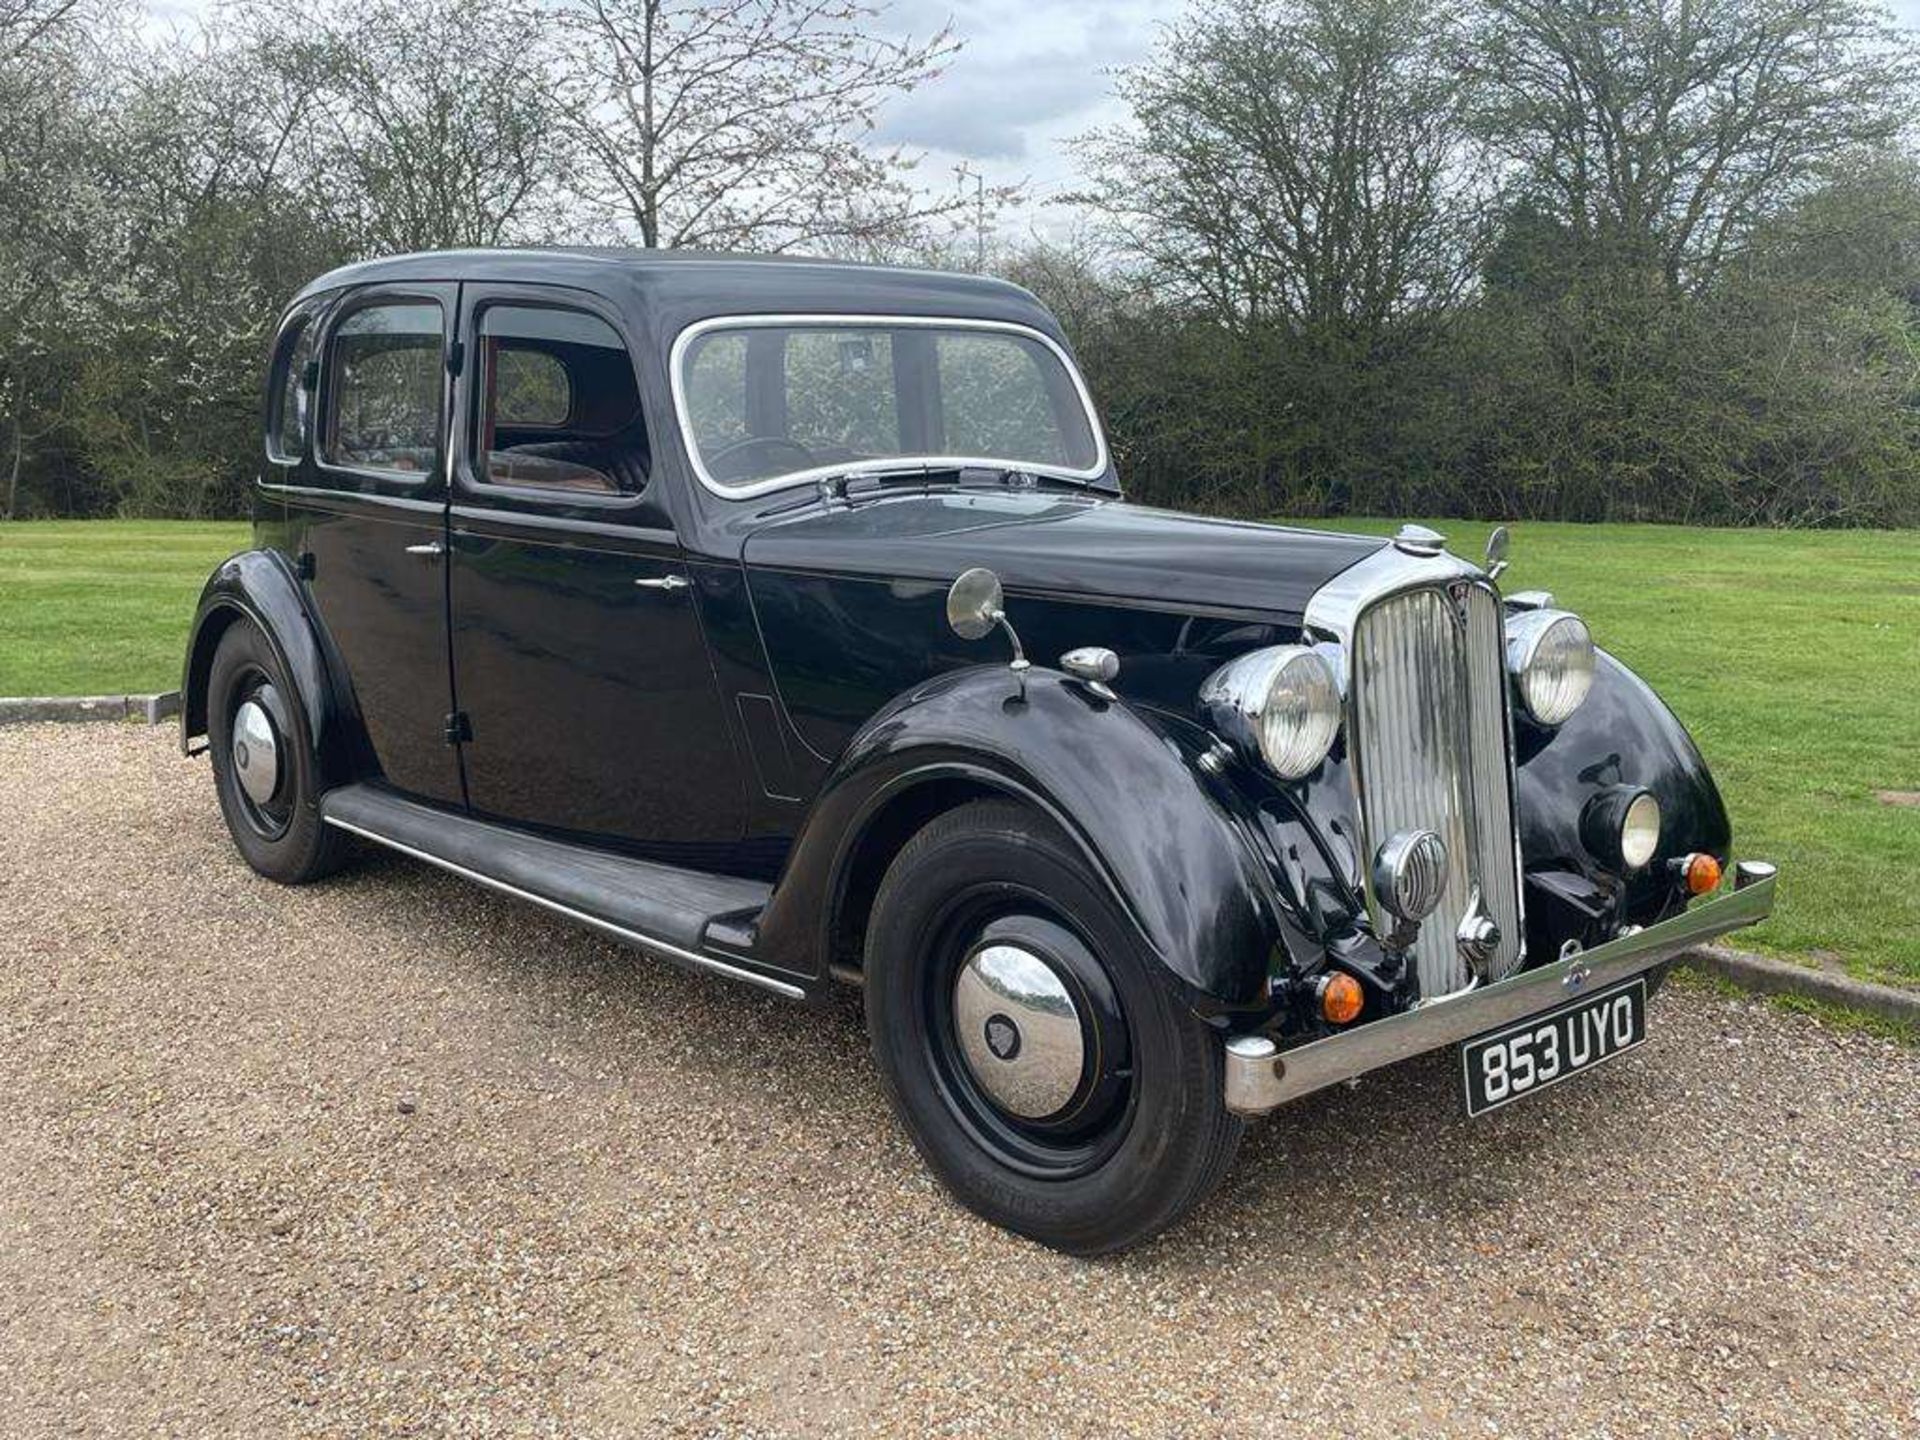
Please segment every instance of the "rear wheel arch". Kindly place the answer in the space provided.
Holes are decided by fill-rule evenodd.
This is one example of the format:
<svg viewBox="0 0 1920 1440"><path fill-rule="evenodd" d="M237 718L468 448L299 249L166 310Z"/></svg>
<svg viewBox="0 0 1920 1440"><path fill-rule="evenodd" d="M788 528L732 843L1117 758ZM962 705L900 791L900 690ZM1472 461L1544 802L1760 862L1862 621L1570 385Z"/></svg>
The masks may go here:
<svg viewBox="0 0 1920 1440"><path fill-rule="evenodd" d="M182 690L182 741L186 743L208 734L208 697L213 659L223 635L234 623L253 619L238 605L230 601L213 605L204 614L191 639Z"/></svg>
<svg viewBox="0 0 1920 1440"><path fill-rule="evenodd" d="M301 706L321 785L324 789L372 773L370 752L366 749L350 684L284 553L258 549L231 556L214 572L204 588L188 643L181 691L181 744L188 751L197 737L210 737L210 699L215 655L236 624L245 623L264 636Z"/></svg>

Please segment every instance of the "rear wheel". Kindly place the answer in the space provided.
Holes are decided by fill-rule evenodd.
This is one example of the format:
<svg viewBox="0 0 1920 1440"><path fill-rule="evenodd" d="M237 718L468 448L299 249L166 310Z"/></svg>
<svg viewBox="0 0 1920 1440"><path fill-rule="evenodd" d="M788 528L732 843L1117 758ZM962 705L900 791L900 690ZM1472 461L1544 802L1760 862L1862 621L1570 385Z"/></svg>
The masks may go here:
<svg viewBox="0 0 1920 1440"><path fill-rule="evenodd" d="M1030 811L1007 802L975 802L935 819L902 849L880 887L869 932L864 975L870 1041L895 1109L928 1163L962 1202L994 1222L1059 1249L1093 1255L1135 1243L1175 1220L1214 1188L1230 1161L1243 1126L1224 1106L1222 1042L1163 983L1131 925L1072 845Z"/></svg>
<svg viewBox="0 0 1920 1440"><path fill-rule="evenodd" d="M238 850L256 872L293 885L317 879L339 868L349 853L347 836L323 824L304 711L274 649L256 625L244 620L233 623L221 637L210 668L208 694L208 734L218 800Z"/></svg>

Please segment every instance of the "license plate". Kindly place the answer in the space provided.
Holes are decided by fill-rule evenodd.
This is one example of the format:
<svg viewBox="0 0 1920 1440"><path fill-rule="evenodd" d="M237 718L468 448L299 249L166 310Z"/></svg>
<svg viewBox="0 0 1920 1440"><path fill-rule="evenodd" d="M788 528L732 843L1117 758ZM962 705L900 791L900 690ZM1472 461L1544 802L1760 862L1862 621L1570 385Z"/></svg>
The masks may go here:
<svg viewBox="0 0 1920 1440"><path fill-rule="evenodd" d="M1573 1076L1644 1042L1646 994L1643 976L1626 983L1461 1044L1468 1115L1477 1116Z"/></svg>

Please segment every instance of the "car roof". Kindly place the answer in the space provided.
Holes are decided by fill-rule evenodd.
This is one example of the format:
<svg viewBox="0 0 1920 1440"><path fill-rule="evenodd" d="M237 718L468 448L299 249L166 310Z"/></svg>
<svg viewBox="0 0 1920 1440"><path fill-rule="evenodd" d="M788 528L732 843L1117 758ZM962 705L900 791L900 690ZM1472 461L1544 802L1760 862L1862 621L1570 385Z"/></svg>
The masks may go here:
<svg viewBox="0 0 1920 1440"><path fill-rule="evenodd" d="M695 320L730 314L911 314L1004 320L1024 324L1058 336L1057 327L1038 300L1022 287L993 277L940 270L827 259L615 247L535 247L430 251L376 259L335 269L307 284L293 302L347 286L458 281L569 286L617 300L639 300L646 314L668 334Z"/></svg>

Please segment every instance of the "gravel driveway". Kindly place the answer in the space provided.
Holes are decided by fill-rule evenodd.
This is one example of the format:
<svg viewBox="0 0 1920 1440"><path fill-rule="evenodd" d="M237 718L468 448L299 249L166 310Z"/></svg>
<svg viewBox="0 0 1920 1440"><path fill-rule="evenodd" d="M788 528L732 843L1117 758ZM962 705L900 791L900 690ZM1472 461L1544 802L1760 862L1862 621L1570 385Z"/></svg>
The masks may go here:
<svg viewBox="0 0 1920 1440"><path fill-rule="evenodd" d="M1920 1054L1762 1008L1671 988L1653 1007L1651 1043L1592 1076L1469 1124L1450 1056L1432 1057L1305 1102L1251 1133L1225 1190L1183 1228L1117 1261L1073 1262L991 1229L946 1201L886 1114L853 1007L813 1012L680 972L414 864L380 857L318 888L281 890L244 870L221 828L205 763L180 760L170 732L102 726L0 728L0 1432L10 1435L541 1434L1385 1435L1920 1434Z"/></svg>

